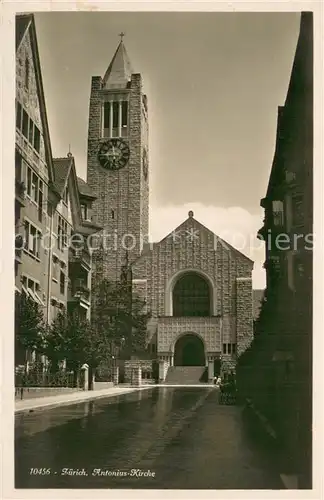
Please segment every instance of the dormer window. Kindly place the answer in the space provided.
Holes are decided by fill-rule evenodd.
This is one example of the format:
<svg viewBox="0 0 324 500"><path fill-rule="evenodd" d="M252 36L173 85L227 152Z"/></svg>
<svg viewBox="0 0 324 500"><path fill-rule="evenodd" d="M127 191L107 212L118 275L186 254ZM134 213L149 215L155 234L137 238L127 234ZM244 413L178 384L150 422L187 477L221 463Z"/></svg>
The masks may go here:
<svg viewBox="0 0 324 500"><path fill-rule="evenodd" d="M86 204L81 204L81 211L82 219L85 220L89 220L88 215L88 208Z"/></svg>

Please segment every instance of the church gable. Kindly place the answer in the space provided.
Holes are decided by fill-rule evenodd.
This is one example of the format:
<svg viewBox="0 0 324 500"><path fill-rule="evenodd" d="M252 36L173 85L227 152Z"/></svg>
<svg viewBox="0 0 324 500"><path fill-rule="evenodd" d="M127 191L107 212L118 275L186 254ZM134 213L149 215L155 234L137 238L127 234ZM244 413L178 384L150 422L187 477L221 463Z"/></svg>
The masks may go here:
<svg viewBox="0 0 324 500"><path fill-rule="evenodd" d="M210 230L193 217L193 212L190 211L187 219L156 245L163 246L172 242L174 247L184 251L188 250L189 247L204 249L208 252L212 251L226 253L234 260L238 259L244 261L252 266L253 262L246 256Z"/></svg>
<svg viewBox="0 0 324 500"><path fill-rule="evenodd" d="M187 248L188 244L199 245L203 244L209 246L214 246L214 240L216 237L213 233L193 218L193 213L189 211L189 217L181 224L170 233L157 244L161 246L172 243L173 245L182 247Z"/></svg>
<svg viewBox="0 0 324 500"><path fill-rule="evenodd" d="M189 211L189 217L181 224L158 243L148 244L142 254L133 264L133 274L134 278L139 279L145 276L148 268L156 265L155 261L163 262L163 268L168 275L178 271L180 269L192 268L204 270L210 273L214 265L222 261L232 262L233 269L237 269L238 275L244 276L248 276L252 270L254 262L211 231L193 217L193 213Z"/></svg>

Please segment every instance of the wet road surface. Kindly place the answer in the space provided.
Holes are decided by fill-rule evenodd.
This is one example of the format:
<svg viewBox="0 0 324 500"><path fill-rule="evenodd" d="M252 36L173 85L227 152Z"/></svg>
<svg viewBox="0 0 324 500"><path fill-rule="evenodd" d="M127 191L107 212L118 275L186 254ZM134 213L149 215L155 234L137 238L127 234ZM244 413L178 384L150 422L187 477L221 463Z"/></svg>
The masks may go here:
<svg viewBox="0 0 324 500"><path fill-rule="evenodd" d="M15 471L16 488L91 488L222 489L283 489L272 453L252 436L242 417L242 410L236 406L219 405L217 388L171 388L161 387L134 393L47 410L38 410L31 413L17 414L16 419L15 452L16 456Z"/></svg>

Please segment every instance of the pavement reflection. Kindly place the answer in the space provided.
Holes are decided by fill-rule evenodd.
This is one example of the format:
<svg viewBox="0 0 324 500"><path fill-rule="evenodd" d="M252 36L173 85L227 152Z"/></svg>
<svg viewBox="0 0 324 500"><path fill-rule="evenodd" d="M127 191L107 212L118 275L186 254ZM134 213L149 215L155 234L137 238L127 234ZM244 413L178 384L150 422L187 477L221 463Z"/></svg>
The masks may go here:
<svg viewBox="0 0 324 500"><path fill-rule="evenodd" d="M161 387L100 400L16 416L16 438L15 442L16 456L16 488L119 488L226 489L277 489L282 487L278 474L268 453L257 444L245 430L240 408L220 406L218 402L218 391L214 387L192 388L173 388Z"/></svg>

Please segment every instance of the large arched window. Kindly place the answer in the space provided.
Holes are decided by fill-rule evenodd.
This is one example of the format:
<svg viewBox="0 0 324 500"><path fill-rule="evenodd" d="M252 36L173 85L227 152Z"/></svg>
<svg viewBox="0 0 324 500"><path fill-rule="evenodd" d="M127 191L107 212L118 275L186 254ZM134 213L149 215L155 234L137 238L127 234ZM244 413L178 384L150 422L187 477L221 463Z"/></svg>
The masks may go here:
<svg viewBox="0 0 324 500"><path fill-rule="evenodd" d="M179 317L182 316L210 316L211 302L209 285L205 278L194 272L190 272L181 277L174 286L173 293L173 316Z"/></svg>

